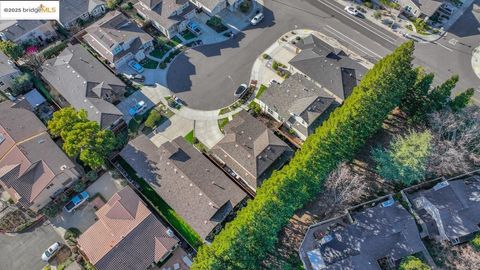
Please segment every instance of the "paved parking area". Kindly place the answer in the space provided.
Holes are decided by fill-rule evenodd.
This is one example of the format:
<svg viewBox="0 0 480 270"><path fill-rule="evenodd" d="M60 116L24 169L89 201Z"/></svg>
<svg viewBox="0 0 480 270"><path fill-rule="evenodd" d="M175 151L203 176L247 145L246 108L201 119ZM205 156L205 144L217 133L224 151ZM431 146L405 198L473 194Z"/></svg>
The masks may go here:
<svg viewBox="0 0 480 270"><path fill-rule="evenodd" d="M47 264L41 260L41 255L49 246L55 242L63 243L62 239L49 224L44 223L23 233L12 236L0 234L0 270L20 270L24 269L33 270L40 270Z"/></svg>

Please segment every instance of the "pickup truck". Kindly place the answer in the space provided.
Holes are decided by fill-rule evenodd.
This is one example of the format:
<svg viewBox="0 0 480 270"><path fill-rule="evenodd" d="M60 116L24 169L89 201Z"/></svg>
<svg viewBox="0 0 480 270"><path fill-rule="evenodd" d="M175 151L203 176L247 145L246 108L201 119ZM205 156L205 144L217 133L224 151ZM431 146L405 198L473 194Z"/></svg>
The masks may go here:
<svg viewBox="0 0 480 270"><path fill-rule="evenodd" d="M64 206L64 210L68 212L72 212L74 209L78 207L83 203L89 198L89 194L85 191L82 192L76 195Z"/></svg>

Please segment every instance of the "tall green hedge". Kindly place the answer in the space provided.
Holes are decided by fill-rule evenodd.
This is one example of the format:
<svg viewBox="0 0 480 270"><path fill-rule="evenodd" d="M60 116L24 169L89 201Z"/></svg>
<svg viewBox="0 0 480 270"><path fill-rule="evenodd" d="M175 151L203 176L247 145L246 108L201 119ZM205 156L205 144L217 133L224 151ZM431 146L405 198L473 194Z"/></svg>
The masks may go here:
<svg viewBox="0 0 480 270"><path fill-rule="evenodd" d="M204 245L200 250L191 269L258 269L259 265L266 255L274 249L278 233L288 221L295 211L314 198L322 188L323 181L336 167L340 162L352 159L368 138L380 129L383 121L388 114L398 105L408 89L413 85L415 76L412 70L411 61L414 48L413 42L407 42L398 48L390 55L381 60L367 73L342 106L335 110L327 120L307 140L289 164L280 171L274 173L258 190L255 199L250 201L246 207L240 211L235 219L226 225L222 232L217 236L211 245Z"/></svg>

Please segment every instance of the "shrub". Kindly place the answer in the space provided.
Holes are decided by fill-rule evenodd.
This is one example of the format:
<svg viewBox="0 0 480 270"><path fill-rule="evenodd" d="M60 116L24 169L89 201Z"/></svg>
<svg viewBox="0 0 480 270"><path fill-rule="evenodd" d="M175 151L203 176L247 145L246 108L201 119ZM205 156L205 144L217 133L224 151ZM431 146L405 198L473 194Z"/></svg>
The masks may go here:
<svg viewBox="0 0 480 270"><path fill-rule="evenodd" d="M81 233L79 229L74 227L71 227L66 230L64 234L64 239L66 240L70 239L74 239L75 240Z"/></svg>
<svg viewBox="0 0 480 270"><path fill-rule="evenodd" d="M96 180L98 176L96 171L95 170L91 170L87 172L85 176L86 180L92 182L90 181L94 181Z"/></svg>
<svg viewBox="0 0 480 270"><path fill-rule="evenodd" d="M475 251L480 252L480 233L477 233L475 237L470 241L470 243L474 249Z"/></svg>
<svg viewBox="0 0 480 270"><path fill-rule="evenodd" d="M42 209L42 213L48 217L52 218L56 216L60 209L59 206L53 203L51 203Z"/></svg>
<svg viewBox="0 0 480 270"><path fill-rule="evenodd" d="M368 8L373 9L373 3L371 2L364 2L364 5Z"/></svg>
<svg viewBox="0 0 480 270"><path fill-rule="evenodd" d="M244 1L244 2L241 3L239 8L241 12L246 13L248 12L250 8L250 4L249 3Z"/></svg>
<svg viewBox="0 0 480 270"><path fill-rule="evenodd" d="M158 111L154 109L152 110L151 110L144 124L145 126L150 128L153 129L160 120L161 120L162 116L159 111Z"/></svg>
<svg viewBox="0 0 480 270"><path fill-rule="evenodd" d="M264 53L262 56L264 60L265 59L267 60L271 59L271 56L268 54Z"/></svg>
<svg viewBox="0 0 480 270"><path fill-rule="evenodd" d="M260 105L253 101L249 104L248 108L249 106L249 108L252 112L254 116L255 116L261 113L261 109Z"/></svg>
<svg viewBox="0 0 480 270"><path fill-rule="evenodd" d="M164 61L160 63L159 66L160 69L165 69L167 67L167 63Z"/></svg>
<svg viewBox="0 0 480 270"><path fill-rule="evenodd" d="M381 17L381 12L377 10L377 11L374 12L373 17L376 19L380 19Z"/></svg>
<svg viewBox="0 0 480 270"><path fill-rule="evenodd" d="M403 259L399 267L399 270L430 270L431 268L421 260L419 258L412 256L408 256L404 259Z"/></svg>
<svg viewBox="0 0 480 270"><path fill-rule="evenodd" d="M404 94L414 81L414 75L411 64L414 45L410 40L398 48L390 55L379 61L364 77L341 107L337 108L323 124L308 138L289 164L272 174L257 191L255 199L248 202L246 207L239 211L235 219L226 225L210 245L205 245L200 248L191 270L206 269L257 269L259 264L275 247L278 232L289 220L295 211L314 198L322 190L321 186L326 178L341 162L351 160L363 146L367 139L380 129L386 116L399 104Z"/></svg>
<svg viewBox="0 0 480 270"><path fill-rule="evenodd" d="M43 55L45 59L49 59L57 55L66 48L68 44L67 43L66 41L65 41L50 47L43 51L42 54Z"/></svg>
<svg viewBox="0 0 480 270"><path fill-rule="evenodd" d="M73 190L76 192L82 192L85 188L86 186L84 182L80 180L81 181L77 181L73 186Z"/></svg>
<svg viewBox="0 0 480 270"><path fill-rule="evenodd" d="M12 84L12 94L15 96L23 93L26 91L31 89L33 85L32 78L32 77L29 73L25 73L23 74L18 76L13 79Z"/></svg>

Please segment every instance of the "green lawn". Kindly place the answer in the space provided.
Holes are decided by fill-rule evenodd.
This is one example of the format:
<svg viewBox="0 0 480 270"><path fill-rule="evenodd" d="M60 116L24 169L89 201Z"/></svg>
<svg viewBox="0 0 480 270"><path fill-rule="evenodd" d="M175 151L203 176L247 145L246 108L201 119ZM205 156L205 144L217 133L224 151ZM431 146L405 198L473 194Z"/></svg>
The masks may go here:
<svg viewBox="0 0 480 270"><path fill-rule="evenodd" d="M194 134L194 130L190 131L187 135L184 136L185 140L192 144L194 144L194 138L195 140Z"/></svg>
<svg viewBox="0 0 480 270"><path fill-rule="evenodd" d="M185 239L193 248L198 249L203 243L203 242L199 235L165 202L146 181L142 178L137 176L135 171L126 161L121 158L118 158L118 161L128 174L133 179L140 185L142 194L149 203L157 210L159 214L169 222Z"/></svg>
<svg viewBox="0 0 480 270"><path fill-rule="evenodd" d="M189 40L196 38L195 34L194 34L191 32L187 30L182 33L181 34L184 39Z"/></svg>
<svg viewBox="0 0 480 270"><path fill-rule="evenodd" d="M229 119L227 118L221 118L223 119L219 119L218 122L219 127L222 132L224 131L225 124L226 125L229 121Z"/></svg>
<svg viewBox="0 0 480 270"><path fill-rule="evenodd" d="M178 46L177 45L182 43L181 39L177 36L175 36L170 40L169 44L170 44L174 45L172 47Z"/></svg>
<svg viewBox="0 0 480 270"><path fill-rule="evenodd" d="M147 57L140 62L140 63L144 68L149 69L156 69L158 65L158 62Z"/></svg>
<svg viewBox="0 0 480 270"><path fill-rule="evenodd" d="M166 46L160 46L156 48L149 54L152 56L160 59L164 57L165 54L169 51L170 47Z"/></svg>
<svg viewBox="0 0 480 270"><path fill-rule="evenodd" d="M256 98L260 98L261 96L267 88L266 86L262 84L259 89L257 93Z"/></svg>

